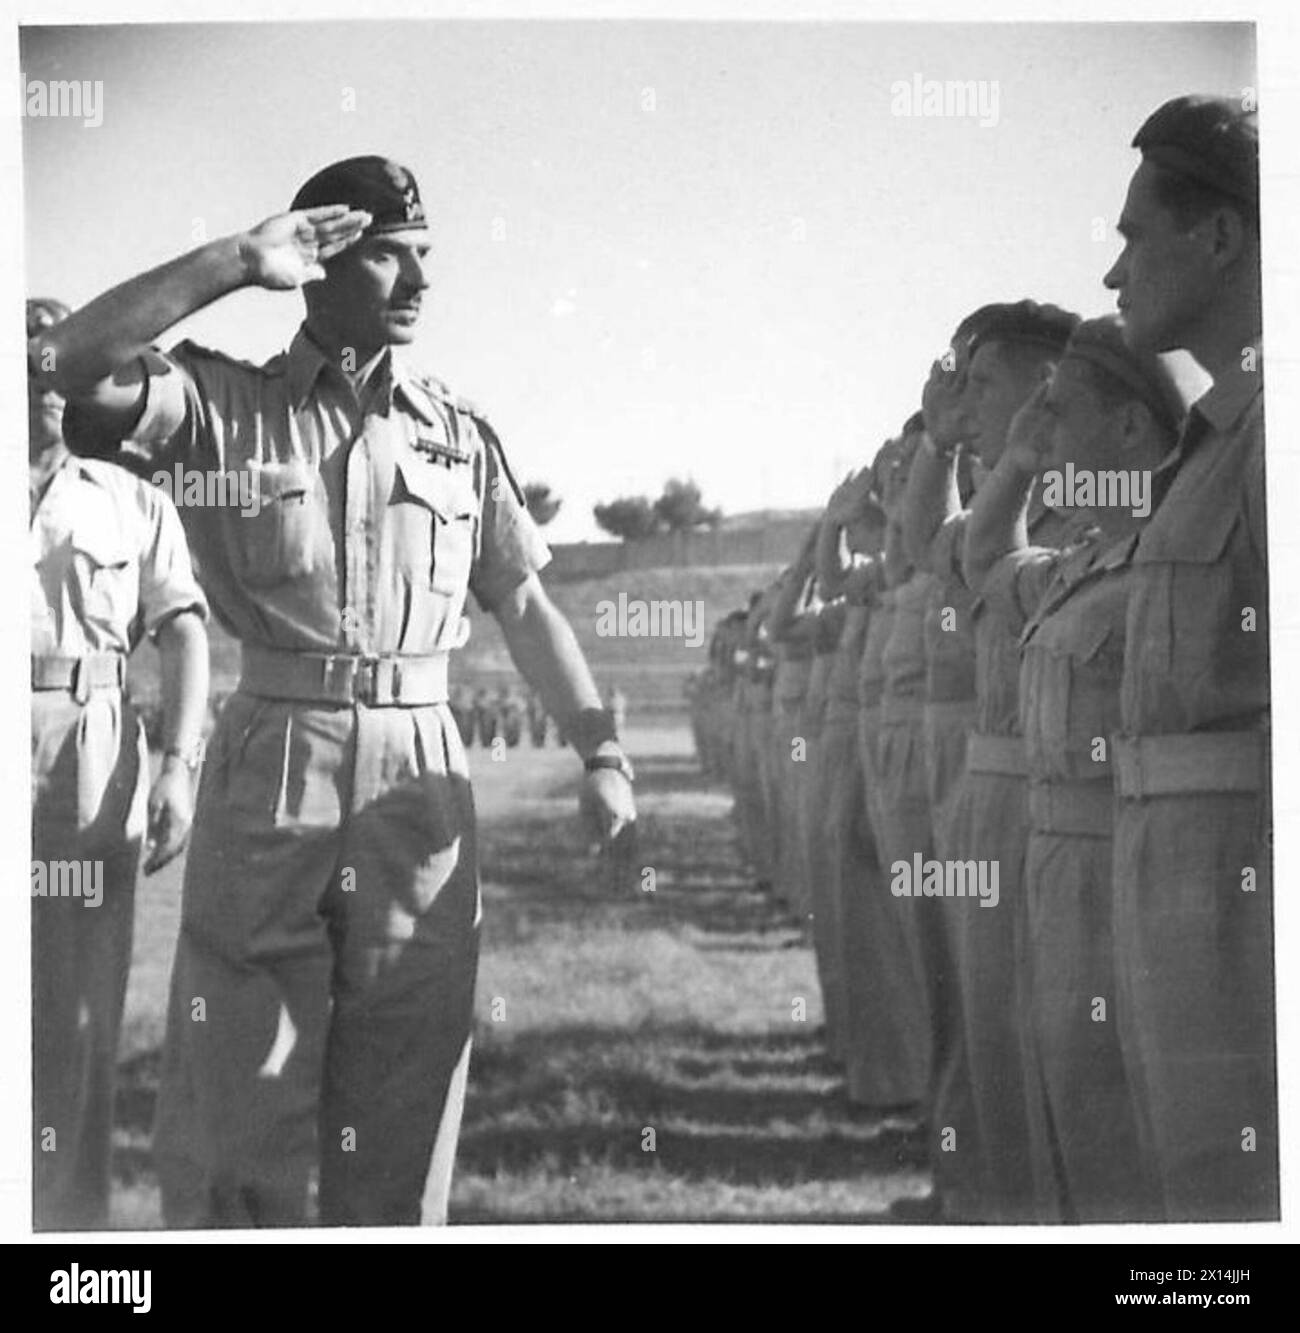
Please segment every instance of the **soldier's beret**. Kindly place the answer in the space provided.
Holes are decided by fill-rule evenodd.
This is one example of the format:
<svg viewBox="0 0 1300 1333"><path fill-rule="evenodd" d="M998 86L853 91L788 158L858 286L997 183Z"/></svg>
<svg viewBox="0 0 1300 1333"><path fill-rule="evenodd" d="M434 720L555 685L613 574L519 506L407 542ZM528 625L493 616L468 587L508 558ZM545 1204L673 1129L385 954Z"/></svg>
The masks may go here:
<svg viewBox="0 0 1300 1333"><path fill-rule="evenodd" d="M1146 119L1131 143L1142 152L1144 158L1165 169L1215 189L1254 208L1258 199L1258 117L1254 109L1246 110L1240 100L1191 94L1167 101Z"/></svg>
<svg viewBox="0 0 1300 1333"><path fill-rule="evenodd" d="M984 307L969 318L976 321L971 331L969 349L972 356L984 343L1005 342L1040 346L1058 352L1062 351L1080 322L1078 315L1051 304L1042 304L1026 299L1018 302Z"/></svg>
<svg viewBox="0 0 1300 1333"><path fill-rule="evenodd" d="M70 308L64 303L54 298L43 297L28 299L26 303L26 335L29 339L37 334L41 329L53 326L65 319L71 314Z"/></svg>
<svg viewBox="0 0 1300 1333"><path fill-rule="evenodd" d="M990 304L981 307L966 316L959 324L954 332L953 341L954 345L963 340L969 339L975 336L987 321L994 317L998 312L1004 309L1002 305Z"/></svg>
<svg viewBox="0 0 1300 1333"><path fill-rule="evenodd" d="M404 167L393 160L377 156L360 156L333 163L314 175L300 187L291 204L292 211L334 204L345 204L352 208L368 212L373 219L365 234L370 235L412 229L427 229L427 222L414 176Z"/></svg>
<svg viewBox="0 0 1300 1333"><path fill-rule="evenodd" d="M1116 315L1082 321L1066 346L1065 358L1086 361L1122 384L1147 405L1157 420L1170 433L1177 433L1187 406L1174 377L1165 364L1153 354L1136 351L1125 342L1120 321Z"/></svg>

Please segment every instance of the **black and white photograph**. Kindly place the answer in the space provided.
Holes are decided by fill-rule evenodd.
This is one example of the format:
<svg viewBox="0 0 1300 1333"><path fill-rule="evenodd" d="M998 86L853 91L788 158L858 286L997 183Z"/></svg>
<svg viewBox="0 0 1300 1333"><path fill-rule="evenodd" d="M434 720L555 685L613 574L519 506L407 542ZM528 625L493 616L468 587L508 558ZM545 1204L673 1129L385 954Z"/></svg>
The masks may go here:
<svg viewBox="0 0 1300 1333"><path fill-rule="evenodd" d="M1294 226L1261 210L1262 176L1296 176L1293 122L1272 112L1267 28L1247 15L903 19L895 14L445 15L432 8L392 16L20 21L13 166L27 355L30 787L14 786L10 844L30 834L30 897L11 943L26 972L15 1040L31 1050L10 1229L30 1237L431 1228L724 1227L844 1238L1129 1236L1275 1238L1287 1215L1278 984L1289 985L1274 912L1274 827L1298 801L1288 745L1273 746L1272 686L1294 672L1293 408L1264 377L1264 341L1295 369L1273 272L1294 269ZM1238 1301L1229 1268L1184 1303Z"/></svg>

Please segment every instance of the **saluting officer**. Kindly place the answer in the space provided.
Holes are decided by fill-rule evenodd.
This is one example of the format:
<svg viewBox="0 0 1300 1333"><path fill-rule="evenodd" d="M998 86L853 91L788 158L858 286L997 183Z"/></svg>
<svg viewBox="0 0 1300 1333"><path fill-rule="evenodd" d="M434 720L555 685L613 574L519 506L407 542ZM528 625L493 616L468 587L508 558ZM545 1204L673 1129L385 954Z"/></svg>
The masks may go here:
<svg viewBox="0 0 1300 1333"><path fill-rule="evenodd" d="M313 1166L319 1164L320 1220L330 1224L405 1224L444 1219L467 1070L480 910L473 811L465 753L447 704L448 653L463 641L462 610L468 588L498 618L513 657L586 761L585 807L612 838L633 820L629 768L572 633L536 577L549 555L484 417L402 357L419 324L430 241L415 179L400 165L376 156L334 163L300 188L289 212L207 245L110 291L44 337L55 351L55 379L75 400L77 449L112 454L123 436L155 464L250 473L262 501L256 518L216 509L186 509L187 524L213 608L243 646L241 687L223 710L204 775L187 873L160 1097L157 1155L169 1225L303 1224ZM287 352L258 367L184 342L164 356L150 345L174 323L233 290L303 288L308 314Z"/></svg>

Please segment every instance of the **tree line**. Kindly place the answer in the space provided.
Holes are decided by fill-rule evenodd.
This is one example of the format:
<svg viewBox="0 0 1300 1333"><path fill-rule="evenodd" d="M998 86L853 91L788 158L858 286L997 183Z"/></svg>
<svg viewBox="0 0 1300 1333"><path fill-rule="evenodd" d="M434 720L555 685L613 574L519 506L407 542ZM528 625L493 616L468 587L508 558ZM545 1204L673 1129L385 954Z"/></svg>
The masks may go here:
<svg viewBox="0 0 1300 1333"><path fill-rule="evenodd" d="M691 479L670 478L666 483L660 496L653 499L646 495L620 497L593 506L593 516L600 529L621 540L635 540L678 532L691 532L702 528L716 529L724 518L721 508L705 506L700 486ZM543 527L554 519L563 503L548 484L533 481L523 487L529 514Z"/></svg>

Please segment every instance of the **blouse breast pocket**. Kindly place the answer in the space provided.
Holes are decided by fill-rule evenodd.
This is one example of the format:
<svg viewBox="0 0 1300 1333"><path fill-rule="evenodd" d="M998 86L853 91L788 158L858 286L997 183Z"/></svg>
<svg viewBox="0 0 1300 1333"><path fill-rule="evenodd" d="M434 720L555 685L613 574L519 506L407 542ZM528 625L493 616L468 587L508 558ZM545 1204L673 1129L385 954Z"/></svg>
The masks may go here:
<svg viewBox="0 0 1300 1333"><path fill-rule="evenodd" d="M399 505L414 505L428 517L407 523L400 559L409 572L413 587L424 587L433 592L463 602L473 562L478 514L477 498L468 466L404 461L398 464L394 500Z"/></svg>
<svg viewBox="0 0 1300 1333"><path fill-rule="evenodd" d="M271 587L309 575L334 559L329 531L324 486L318 472L308 464L295 462L284 464L267 464L252 471L251 486L258 503L231 516L228 526L236 535L242 558L242 578L250 586Z"/></svg>

